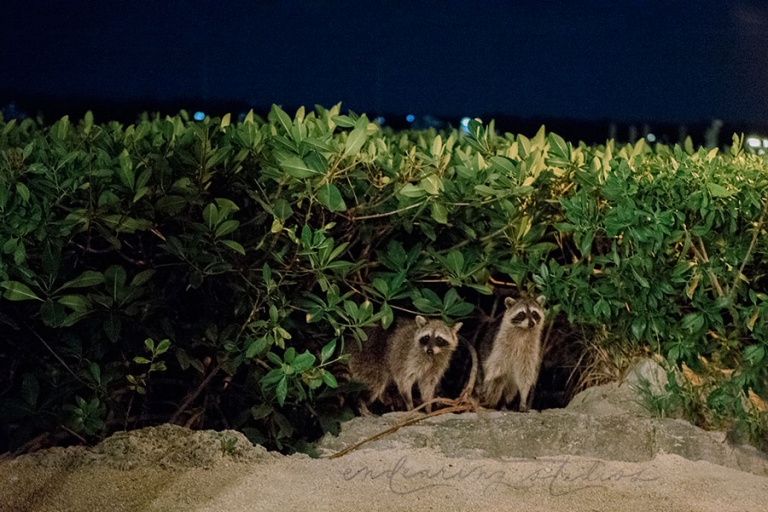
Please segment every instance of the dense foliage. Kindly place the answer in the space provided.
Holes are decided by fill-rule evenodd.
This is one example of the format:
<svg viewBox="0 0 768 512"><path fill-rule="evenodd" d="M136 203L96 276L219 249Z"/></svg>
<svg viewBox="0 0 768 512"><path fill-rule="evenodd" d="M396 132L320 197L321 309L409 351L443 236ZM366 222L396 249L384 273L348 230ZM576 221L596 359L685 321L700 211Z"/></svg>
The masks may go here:
<svg viewBox="0 0 768 512"><path fill-rule="evenodd" d="M645 145L578 147L542 129L533 137L503 134L472 120L468 131L394 132L382 129L362 115L341 115L338 107L297 112L293 118L275 106L266 122L251 115L234 124L229 117L191 121L184 112L175 117L145 117L133 125L95 124L90 113L75 126L66 117L47 127L30 120L0 124L0 417L4 418L4 449L16 449L41 433L65 433L87 441L120 429L168 421L197 427L240 428L254 441L289 451L323 431L333 431L352 413L343 398L356 390L335 377L344 373L339 360L345 344L365 342L364 328L379 323L388 326L397 312L440 315L450 322L478 314L476 305L501 285L546 294L550 310L584 339L621 345L623 353L657 351L672 364L698 372L715 364L722 377L704 399L720 416L758 418L752 430L762 432L765 413L744 397L768 395L768 239L766 235L768 165L762 157L743 153L738 137L728 151Z"/></svg>

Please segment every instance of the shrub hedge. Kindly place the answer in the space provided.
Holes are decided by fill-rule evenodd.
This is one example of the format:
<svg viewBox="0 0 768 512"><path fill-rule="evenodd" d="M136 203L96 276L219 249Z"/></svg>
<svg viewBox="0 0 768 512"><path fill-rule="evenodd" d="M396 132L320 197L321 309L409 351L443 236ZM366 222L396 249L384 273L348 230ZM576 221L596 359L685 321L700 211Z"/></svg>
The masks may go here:
<svg viewBox="0 0 768 512"><path fill-rule="evenodd" d="M765 158L744 153L739 136L727 150L657 145L575 145L542 128L534 137L498 133L474 120L468 130L392 132L337 106L289 115L275 105L265 121L251 114L236 123L228 116L195 122L183 111L177 117L143 116L135 125L95 124L91 113L74 125L66 116L48 127L32 120L0 122L0 415L4 420L2 450L15 450L42 434L92 441L117 430L168 421L199 427L239 428L253 441L284 450L303 449L304 443L352 415L343 398L356 390L338 379L343 344L365 342L364 327L391 323L396 312L440 315L451 321L474 315L483 297L508 284L547 296L553 314L592 340L609 330L627 351L658 352L672 364L696 371L715 365L724 377L706 397L707 406L724 417L760 416L759 401L743 399L768 395L768 220L768 167Z"/></svg>

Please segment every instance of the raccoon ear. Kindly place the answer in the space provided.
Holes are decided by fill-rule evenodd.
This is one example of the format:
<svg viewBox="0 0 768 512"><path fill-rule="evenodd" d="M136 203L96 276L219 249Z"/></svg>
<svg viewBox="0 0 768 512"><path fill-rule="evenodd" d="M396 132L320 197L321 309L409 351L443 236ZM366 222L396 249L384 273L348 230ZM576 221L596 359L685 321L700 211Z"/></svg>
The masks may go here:
<svg viewBox="0 0 768 512"><path fill-rule="evenodd" d="M536 297L536 301L539 305L543 305L546 299L546 296L542 295Z"/></svg>
<svg viewBox="0 0 768 512"><path fill-rule="evenodd" d="M463 324L462 322L458 322L453 326L452 331L454 334L458 333Z"/></svg>
<svg viewBox="0 0 768 512"><path fill-rule="evenodd" d="M514 305L516 301L515 299L511 297L507 297L504 302L507 309L509 309Z"/></svg>
<svg viewBox="0 0 768 512"><path fill-rule="evenodd" d="M426 318L420 315L418 316L416 316L415 321L417 325L419 328L424 327L427 323L428 322Z"/></svg>

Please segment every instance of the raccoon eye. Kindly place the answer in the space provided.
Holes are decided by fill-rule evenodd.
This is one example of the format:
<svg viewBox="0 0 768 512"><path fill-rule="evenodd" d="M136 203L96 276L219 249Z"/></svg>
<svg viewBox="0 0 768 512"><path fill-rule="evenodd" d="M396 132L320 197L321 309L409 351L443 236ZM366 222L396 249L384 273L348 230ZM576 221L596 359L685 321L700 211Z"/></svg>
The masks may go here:
<svg viewBox="0 0 768 512"><path fill-rule="evenodd" d="M430 337L431 336L426 335L424 336L423 336L419 339L419 343L422 345L426 345L429 343Z"/></svg>
<svg viewBox="0 0 768 512"><path fill-rule="evenodd" d="M540 319L541 318L539 313L535 311L532 311L531 313L531 317L536 321L538 322Z"/></svg>
<svg viewBox="0 0 768 512"><path fill-rule="evenodd" d="M511 320L514 322L521 322L525 320L526 318L526 314L524 311L519 313Z"/></svg>
<svg viewBox="0 0 768 512"><path fill-rule="evenodd" d="M437 337L435 343L435 345L442 348L442 347L446 347L448 345L448 341L444 339L441 337Z"/></svg>

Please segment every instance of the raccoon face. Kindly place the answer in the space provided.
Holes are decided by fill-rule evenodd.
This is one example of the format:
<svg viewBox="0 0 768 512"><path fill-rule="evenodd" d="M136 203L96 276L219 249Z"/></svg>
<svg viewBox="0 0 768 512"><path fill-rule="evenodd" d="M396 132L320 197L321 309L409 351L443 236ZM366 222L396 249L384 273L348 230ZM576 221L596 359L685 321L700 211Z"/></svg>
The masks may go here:
<svg viewBox="0 0 768 512"><path fill-rule="evenodd" d="M435 356L446 350L451 351L457 346L458 342L457 333L463 323L456 323L453 328L448 327L442 320L428 320L421 316L417 316L415 321L418 327L415 336L419 346L428 356Z"/></svg>
<svg viewBox="0 0 768 512"><path fill-rule="evenodd" d="M505 300L505 305L507 309L504 315L504 320L509 322L510 325L519 329L529 329L535 327L543 320L544 314L541 306L545 300L545 296L540 296L535 299L525 298L515 299L508 296Z"/></svg>

